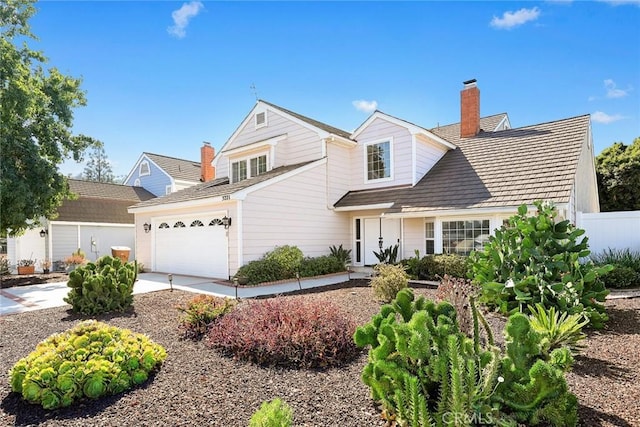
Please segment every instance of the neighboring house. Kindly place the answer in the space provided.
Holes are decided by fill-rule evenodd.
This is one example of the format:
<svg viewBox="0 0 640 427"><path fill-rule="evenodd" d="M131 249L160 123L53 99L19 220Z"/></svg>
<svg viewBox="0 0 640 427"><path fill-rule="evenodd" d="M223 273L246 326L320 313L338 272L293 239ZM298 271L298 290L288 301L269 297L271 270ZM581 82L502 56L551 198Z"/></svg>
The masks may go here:
<svg viewBox="0 0 640 427"><path fill-rule="evenodd" d="M134 216L126 211L129 206L154 198L154 195L142 188L129 186L69 179L70 190L79 197L74 200L64 200L58 211L58 217L51 221L43 220L40 227L27 231L24 235L8 238L8 256L10 265L14 266L18 260L30 258L38 261L36 269L41 270L40 262L45 259L61 262L79 248L83 250L89 260L94 260L103 255L111 253L111 246L129 246L132 250L130 256L131 261L135 256L135 241Z"/></svg>
<svg viewBox="0 0 640 427"><path fill-rule="evenodd" d="M162 196L198 184L205 180L201 175L201 164L197 162L149 153L144 152L140 157L124 181L124 185L143 187L152 193L156 196ZM206 143L201 152L203 156L209 156L209 158L203 157L204 160L210 163L213 159L213 148Z"/></svg>
<svg viewBox="0 0 640 427"><path fill-rule="evenodd" d="M232 277L239 267L279 245L295 244L308 256L327 254L329 246L341 244L352 250L353 265L360 266L378 263L373 252L398 243L402 258L428 253L467 253L482 244L522 204L544 199L555 203L563 217L575 220L577 212L598 212L598 200L589 115L512 129L506 113L480 118L480 93L474 81L466 82L461 94L461 123L429 129L377 111L353 132L347 132L260 100L211 162L201 162L201 174L212 180L130 207L136 219L136 257L154 271L222 278Z"/></svg>

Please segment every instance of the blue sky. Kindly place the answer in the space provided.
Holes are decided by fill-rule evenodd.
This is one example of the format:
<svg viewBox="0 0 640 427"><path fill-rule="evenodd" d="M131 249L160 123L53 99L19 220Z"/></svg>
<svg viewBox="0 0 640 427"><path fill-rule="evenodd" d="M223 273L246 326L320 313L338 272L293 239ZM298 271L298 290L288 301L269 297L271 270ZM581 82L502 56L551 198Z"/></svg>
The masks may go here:
<svg viewBox="0 0 640 427"><path fill-rule="evenodd" d="M88 106L76 111L74 130L102 140L117 175L126 175L143 150L197 161L202 140L220 148L255 104L256 96L250 86L255 85L257 97L345 130L353 130L367 118L373 108L426 127L459 121L459 92L465 79L477 78L481 93L481 115L508 112L513 127L517 127L591 113L596 153L616 141L630 142L640 135L640 1L459 2L163 2L41 2L36 5L39 11L31 21L32 30L41 40L31 46L43 50L52 65L69 75L83 78L83 89L87 92ZM61 167L63 173L79 174L84 166L68 162Z"/></svg>

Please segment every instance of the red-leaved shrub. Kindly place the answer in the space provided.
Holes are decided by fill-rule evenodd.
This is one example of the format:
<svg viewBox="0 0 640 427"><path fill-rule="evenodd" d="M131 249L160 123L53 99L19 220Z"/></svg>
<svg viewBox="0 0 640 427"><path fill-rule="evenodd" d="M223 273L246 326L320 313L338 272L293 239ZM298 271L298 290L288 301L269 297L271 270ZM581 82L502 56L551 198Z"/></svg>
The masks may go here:
<svg viewBox="0 0 640 427"><path fill-rule="evenodd" d="M355 322L329 301L318 301L308 300L301 297L293 297L249 301L220 319L212 325L208 333L208 345L237 359L250 361L262 365L276 365L290 367L321 367L336 366L352 360L359 352L352 339L356 326Z"/></svg>

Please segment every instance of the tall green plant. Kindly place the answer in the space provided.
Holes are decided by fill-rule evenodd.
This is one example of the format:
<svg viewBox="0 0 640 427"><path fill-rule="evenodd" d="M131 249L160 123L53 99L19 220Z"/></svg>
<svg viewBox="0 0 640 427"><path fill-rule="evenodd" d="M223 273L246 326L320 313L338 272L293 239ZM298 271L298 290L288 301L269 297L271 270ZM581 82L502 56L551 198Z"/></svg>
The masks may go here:
<svg viewBox="0 0 640 427"><path fill-rule="evenodd" d="M350 264L352 260L351 256L352 250L343 248L342 243L337 247L334 245L330 246L330 256L334 257L344 265Z"/></svg>
<svg viewBox="0 0 640 427"><path fill-rule="evenodd" d="M601 328L607 319L603 302L608 292L599 278L611 270L611 266L596 267L588 258L590 252L587 245L588 238L583 237L584 230L575 228L568 220L558 221L558 213L555 207L539 201L535 203L538 212L533 216L527 216L527 205L520 206L517 213L490 238L483 251L472 252L470 277L482 287L482 301L504 313L523 311L527 305L539 303L546 307L556 307L559 311L574 314L584 312L593 327Z"/></svg>
<svg viewBox="0 0 640 427"><path fill-rule="evenodd" d="M399 245L397 244L384 249L381 248L379 253L374 251L374 254L379 261L381 263L396 264L398 261L398 255Z"/></svg>

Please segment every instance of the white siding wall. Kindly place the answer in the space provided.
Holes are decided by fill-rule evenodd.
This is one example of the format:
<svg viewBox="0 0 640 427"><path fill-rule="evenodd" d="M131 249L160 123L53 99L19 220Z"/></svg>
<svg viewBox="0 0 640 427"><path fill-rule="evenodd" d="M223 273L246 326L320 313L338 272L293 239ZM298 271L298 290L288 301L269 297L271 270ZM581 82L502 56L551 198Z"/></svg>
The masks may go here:
<svg viewBox="0 0 640 427"><path fill-rule="evenodd" d="M28 230L22 235L18 237L8 237L7 242L7 257L9 261L10 267L13 271L18 261L22 259L31 259L36 260L36 270L41 270L40 262L46 258L46 237L44 238L40 237L39 233L42 228L35 228L37 229Z"/></svg>
<svg viewBox="0 0 640 427"><path fill-rule="evenodd" d="M599 203L596 174L595 169L595 162L593 149L588 136L583 143L582 149L577 168L574 187L575 201L573 205L575 210L586 213L599 212Z"/></svg>
<svg viewBox="0 0 640 427"><path fill-rule="evenodd" d="M590 250L594 254L601 252L608 249L623 249L628 248L635 251L640 251L640 211L628 211L624 212L578 213L577 218L577 227L584 229L589 240L588 242Z"/></svg>
<svg viewBox="0 0 640 427"><path fill-rule="evenodd" d="M415 250L419 251L421 257L425 255L426 251L425 228L425 218L407 218L403 220L403 227L404 239L403 252L400 257L403 259L410 258L415 255Z"/></svg>
<svg viewBox="0 0 640 427"><path fill-rule="evenodd" d="M80 247L86 254L88 260L93 261L104 255L111 255L111 246L125 246L131 249L129 261L135 260L135 234L133 225L121 226L96 226L84 225L80 227ZM92 247L91 242L93 238L97 246Z"/></svg>
<svg viewBox="0 0 640 427"><path fill-rule="evenodd" d="M371 123L358 137L358 146L354 148L354 152L351 158L351 182L353 190L372 188L377 188L396 185L408 184L412 184L412 139L411 135L406 128L391 123L383 119L379 118ZM364 144L371 141L377 141L393 137L392 151L393 149L393 181L387 181L375 183L366 183L366 168L365 163L366 149Z"/></svg>
<svg viewBox="0 0 640 427"><path fill-rule="evenodd" d="M63 261L78 249L78 225L67 225L51 224L50 234L52 232L52 261Z"/></svg>
<svg viewBox="0 0 640 427"><path fill-rule="evenodd" d="M440 160L447 150L439 147L433 142L426 138L421 136L416 136L416 159L415 182L417 182Z"/></svg>
<svg viewBox="0 0 640 427"><path fill-rule="evenodd" d="M322 154L322 143L317 133L297 123L270 109L267 113L267 126L256 128L252 117L225 150L233 149L285 134L287 135L286 139L279 142L275 149L275 159L269 159L269 163L274 167L295 164L321 158ZM229 176L228 157L221 153L215 165L216 169L216 178Z"/></svg>
<svg viewBox="0 0 640 427"><path fill-rule="evenodd" d="M350 190L350 159L353 149L331 143L327 143L327 162L328 178L327 182L329 194L329 204L332 206Z"/></svg>
<svg viewBox="0 0 640 427"><path fill-rule="evenodd" d="M260 258L263 254L277 246L289 244L298 246L306 256L316 256L329 254L329 246L342 244L350 249L349 233L350 227L348 216L331 211L325 188L326 174L325 164L321 164L314 168L285 180L249 194L242 204L244 246L243 255L243 263Z"/></svg>

